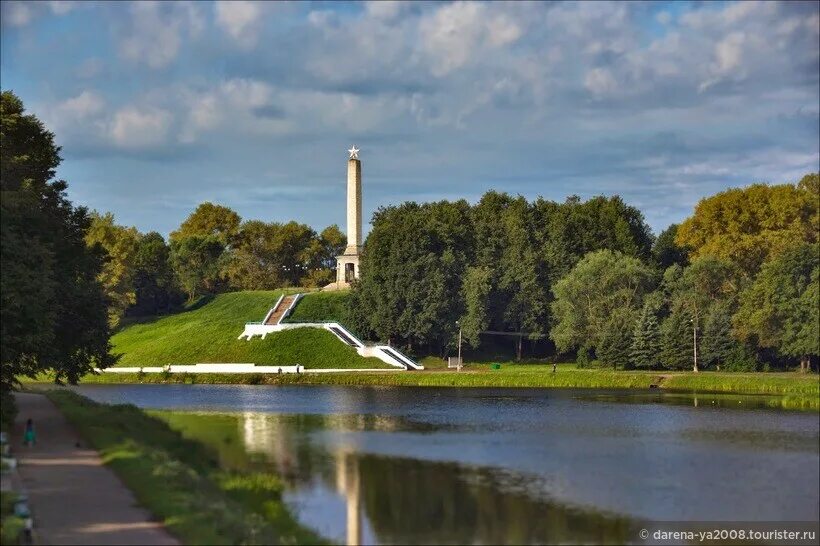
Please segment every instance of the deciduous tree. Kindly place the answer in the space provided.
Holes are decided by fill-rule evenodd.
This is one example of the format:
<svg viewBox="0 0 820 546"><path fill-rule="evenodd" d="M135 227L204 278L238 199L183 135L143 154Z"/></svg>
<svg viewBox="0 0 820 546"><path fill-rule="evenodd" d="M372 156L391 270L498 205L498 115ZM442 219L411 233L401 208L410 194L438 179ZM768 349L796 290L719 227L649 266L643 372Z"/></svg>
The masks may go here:
<svg viewBox="0 0 820 546"><path fill-rule="evenodd" d="M480 333L488 329L489 323L489 299L492 289L492 271L486 267L469 267L466 272L463 287L463 295L465 303L465 314L461 317L460 322L464 341L472 348L477 348L480 343Z"/></svg>
<svg viewBox="0 0 820 546"><path fill-rule="evenodd" d="M820 353L819 345L820 302L818 296L818 287L820 283L820 264L818 260L819 246L815 243L792 247L765 265L753 283L741 293L739 310L734 317L734 329L740 337L755 342L758 346L774 348L782 355L800 360L801 371L809 371L811 359Z"/></svg>
<svg viewBox="0 0 820 546"><path fill-rule="evenodd" d="M188 296L188 301L192 302L198 295L214 291L219 283L223 266L223 257L224 247L220 239L214 236L202 236L195 235L171 241L171 262L181 286Z"/></svg>
<svg viewBox="0 0 820 546"><path fill-rule="evenodd" d="M181 303L175 275L171 265L170 250L163 237L158 232L150 232L139 240L134 261L134 283L136 302L128 311L129 314L140 315L150 315L167 313Z"/></svg>
<svg viewBox="0 0 820 546"><path fill-rule="evenodd" d="M86 209L74 206L65 196L66 182L54 179L55 171L61 160L53 136L34 115L26 114L22 102L14 93L4 91L0 97L0 282L0 391L5 408L8 394L18 374L32 376L44 371L54 371L57 380L75 382L95 366L104 367L114 362L110 350L105 297L97 277L102 267L102 255L87 247L84 240L90 222Z"/></svg>
<svg viewBox="0 0 820 546"><path fill-rule="evenodd" d="M776 185L757 184L741 189L731 189L701 200L696 207L694 214L680 225L675 238L676 244L691 248L693 257L713 256L736 264L743 275L749 278L754 277L764 262L783 251L796 245L816 242L818 235L818 196L816 190L812 190L811 175L805 183Z"/></svg>
<svg viewBox="0 0 820 546"><path fill-rule="evenodd" d="M230 246L240 229L241 217L230 208L208 202L199 205L181 225L179 229L170 234L170 241L179 241L185 238L194 236L201 237L214 237L225 247Z"/></svg>
<svg viewBox="0 0 820 546"><path fill-rule="evenodd" d="M651 291L655 284L653 270L638 259L608 250L602 250L586 255L569 273L554 286L555 299L552 308L556 323L549 334L560 351L567 351L583 346L598 349L601 345L604 333L610 331L609 322L617 313L624 322L633 325L642 307L644 295Z"/></svg>
<svg viewBox="0 0 820 546"><path fill-rule="evenodd" d="M108 318L110 326L115 329L128 308L136 302L136 295L134 283L135 263L135 258L140 236L139 232L133 227L129 228L115 224L113 213L100 214L93 211L90 216L91 223L85 237L86 244L92 247L98 244L103 252L106 259L98 280L103 284L108 303Z"/></svg>
<svg viewBox="0 0 820 546"><path fill-rule="evenodd" d="M663 272L672 265L677 264L685 267L688 263L688 254L687 249L677 244L675 241L679 225L673 224L660 233L653 245L652 252L654 261Z"/></svg>
<svg viewBox="0 0 820 546"><path fill-rule="evenodd" d="M473 247L473 235L468 215L469 207L466 201L450 202L443 201L421 205L412 202L380 209L374 215L371 231L364 246L359 283L354 283L350 315L357 331L370 333L379 339L417 348L422 347L443 352L445 348L455 345L456 323L463 314L462 285L464 273L471 258L469 253Z"/></svg>

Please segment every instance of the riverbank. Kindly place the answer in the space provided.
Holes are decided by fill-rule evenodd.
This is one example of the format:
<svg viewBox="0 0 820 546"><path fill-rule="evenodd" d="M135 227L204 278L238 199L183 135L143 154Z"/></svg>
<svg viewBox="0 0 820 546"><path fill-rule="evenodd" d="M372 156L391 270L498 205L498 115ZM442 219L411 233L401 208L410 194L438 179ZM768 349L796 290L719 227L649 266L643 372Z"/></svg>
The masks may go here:
<svg viewBox="0 0 820 546"><path fill-rule="evenodd" d="M579 369L573 364L559 364L554 374L551 365L528 364L524 365L501 365L500 369L494 369L491 365L478 364L467 367L459 372L445 369L414 372L389 372L301 374L113 374L88 375L83 378L82 383L182 383L227 384L304 385L390 386L436 387L553 388L653 389L688 392L750 394L788 396L796 403L808 409L820 408L820 381L817 374L779 373L672 372L619 371L596 369Z"/></svg>
<svg viewBox="0 0 820 546"><path fill-rule="evenodd" d="M140 506L133 494L103 461L99 453L80 440L76 431L52 402L41 394L15 393L19 413L11 431L11 444L18 464L13 474L3 476L4 485L13 491L18 498L25 499L25 511L32 510L34 539L35 544L78 544L95 545L118 544L175 545L179 543L151 513ZM36 441L33 445L23 446L23 433L27 419L32 419L36 432ZM2 544L18 544L17 537L4 536ZM12 534L16 529L7 530L4 522L2 532Z"/></svg>
<svg viewBox="0 0 820 546"><path fill-rule="evenodd" d="M219 467L215 454L201 444L184 438L162 421L130 405L111 406L97 403L67 390L50 390L47 395L74 426L85 441L98 450L104 463L111 468L132 492L140 504L149 510L169 531L186 544L317 544L323 542L316 534L298 524L280 498L283 484L278 477L270 474L226 472ZM87 484L92 491L95 484Z"/></svg>

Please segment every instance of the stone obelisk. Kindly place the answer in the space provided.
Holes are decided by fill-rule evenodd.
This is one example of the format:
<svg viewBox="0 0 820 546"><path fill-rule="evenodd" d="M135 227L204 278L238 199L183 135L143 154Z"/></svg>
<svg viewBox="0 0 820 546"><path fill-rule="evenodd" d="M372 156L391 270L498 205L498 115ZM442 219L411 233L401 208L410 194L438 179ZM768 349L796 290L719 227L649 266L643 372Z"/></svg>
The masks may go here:
<svg viewBox="0 0 820 546"><path fill-rule="evenodd" d="M358 150L354 147L348 162L347 175L347 246L344 254L358 256L362 242L361 238L362 226L362 198L361 175L361 163L358 157Z"/></svg>
<svg viewBox="0 0 820 546"><path fill-rule="evenodd" d="M331 289L341 289L349 287L351 282L359 277L359 259L362 243L362 198L361 175L361 163L357 156L359 151L354 145L349 151L349 156L347 172L347 245L343 255L337 257L337 277L335 283L326 288Z"/></svg>

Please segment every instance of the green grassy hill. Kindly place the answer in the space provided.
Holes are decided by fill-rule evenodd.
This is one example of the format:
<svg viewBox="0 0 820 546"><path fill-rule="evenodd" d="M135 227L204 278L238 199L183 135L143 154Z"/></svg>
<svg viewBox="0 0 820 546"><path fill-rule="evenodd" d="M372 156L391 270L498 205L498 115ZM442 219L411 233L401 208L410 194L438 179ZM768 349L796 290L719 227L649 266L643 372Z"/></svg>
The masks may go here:
<svg viewBox="0 0 820 546"><path fill-rule="evenodd" d="M246 322L261 321L283 291L246 291L218 295L211 299L202 301L179 313L129 324L120 329L112 338L113 352L122 355L118 366L156 366L168 364L223 363L253 363L261 365L291 365L300 364L308 368L392 368L376 358L364 358L329 332L320 329L306 328L269 334L264 341L257 337L249 341L236 339L242 332Z"/></svg>
<svg viewBox="0 0 820 546"><path fill-rule="evenodd" d="M334 321L345 324L346 320L349 291L334 291L332 292L317 292L305 294L297 303L292 312L285 322L315 322Z"/></svg>

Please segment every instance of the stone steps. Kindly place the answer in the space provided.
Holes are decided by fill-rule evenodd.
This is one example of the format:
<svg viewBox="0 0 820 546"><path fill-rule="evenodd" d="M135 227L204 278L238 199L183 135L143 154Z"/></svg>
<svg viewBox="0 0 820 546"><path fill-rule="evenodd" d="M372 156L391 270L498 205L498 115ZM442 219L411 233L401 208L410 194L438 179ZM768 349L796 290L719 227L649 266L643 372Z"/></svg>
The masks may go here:
<svg viewBox="0 0 820 546"><path fill-rule="evenodd" d="M274 312L269 315L265 323L267 325L277 325L281 320L283 316L290 306L293 301L298 295L294 295L284 296L279 303L275 309Z"/></svg>

